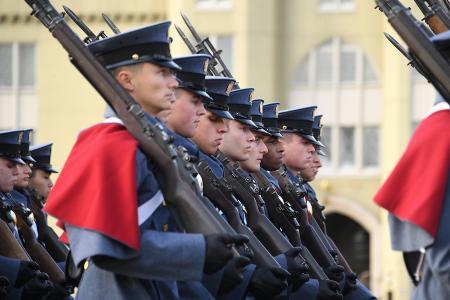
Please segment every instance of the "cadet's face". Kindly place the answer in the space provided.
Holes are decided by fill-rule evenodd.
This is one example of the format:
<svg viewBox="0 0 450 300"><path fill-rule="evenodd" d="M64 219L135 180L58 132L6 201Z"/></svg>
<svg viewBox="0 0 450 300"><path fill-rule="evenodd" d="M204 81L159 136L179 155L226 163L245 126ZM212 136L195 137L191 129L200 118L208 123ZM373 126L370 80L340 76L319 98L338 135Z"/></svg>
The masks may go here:
<svg viewBox="0 0 450 300"><path fill-rule="evenodd" d="M270 171L274 171L279 169L283 163L283 159L285 151L285 145L284 141L280 138L275 137L271 136L264 136L263 140L265 144L269 151L265 154L261 163L262 167Z"/></svg>
<svg viewBox="0 0 450 300"><path fill-rule="evenodd" d="M175 97L174 90L178 85L175 74L172 70L149 63L143 63L142 67L133 72L130 72L130 79L128 85L126 85L130 94L142 107L144 111L154 116L158 115L159 118L165 121L171 111L173 102L175 101Z"/></svg>
<svg viewBox="0 0 450 300"><path fill-rule="evenodd" d="M179 134L187 138L190 138L194 136L197 128L200 121L200 117L206 113L202 100L200 97L190 92L180 88L176 90L176 100L174 104L173 109L167 120L167 125L170 129Z"/></svg>
<svg viewBox="0 0 450 300"><path fill-rule="evenodd" d="M315 150L314 146L308 141L302 137L296 134L291 133L287 133L285 140L285 154L283 162L288 168L296 172L302 171L310 166L312 162L312 156Z"/></svg>
<svg viewBox="0 0 450 300"><path fill-rule="evenodd" d="M50 177L51 173L49 173L45 171L40 169L36 169L33 174L33 175L30 179L29 186L30 188L34 188L40 196L41 196L45 199L47 198L50 191L53 186L53 183Z"/></svg>
<svg viewBox="0 0 450 300"><path fill-rule="evenodd" d="M25 188L29 185L29 181L31 173L31 169L28 164L24 164L26 165L18 165L19 173L18 177L15 183L14 187L17 188L22 189L20 188Z"/></svg>
<svg viewBox="0 0 450 300"><path fill-rule="evenodd" d="M19 169L17 164L5 159L1 157L0 158L0 192L10 192L13 190L16 179L17 180L19 173Z"/></svg>
<svg viewBox="0 0 450 300"><path fill-rule="evenodd" d="M228 120L222 118L206 110L206 113L200 117L200 121L194 135L192 139L197 145L201 151L208 155L212 155L216 153L223 140L224 135L228 130Z"/></svg>
<svg viewBox="0 0 450 300"><path fill-rule="evenodd" d="M320 156L317 151L315 151L312 156L312 162L310 166L302 171L301 172L301 177L306 180L309 181L313 181L316 177L320 168L322 167Z"/></svg>
<svg viewBox="0 0 450 300"><path fill-rule="evenodd" d="M264 135L258 132L253 132L255 138L251 146L250 156L249 159L240 162L241 167L248 172L257 172L260 170L261 162L264 156L268 151L268 150L263 140Z"/></svg>
<svg viewBox="0 0 450 300"><path fill-rule="evenodd" d="M243 161L249 159L253 140L254 140L254 136L249 127L237 121L233 120L230 121L229 132L224 135L224 139L222 143L219 148L228 158L234 161Z"/></svg>

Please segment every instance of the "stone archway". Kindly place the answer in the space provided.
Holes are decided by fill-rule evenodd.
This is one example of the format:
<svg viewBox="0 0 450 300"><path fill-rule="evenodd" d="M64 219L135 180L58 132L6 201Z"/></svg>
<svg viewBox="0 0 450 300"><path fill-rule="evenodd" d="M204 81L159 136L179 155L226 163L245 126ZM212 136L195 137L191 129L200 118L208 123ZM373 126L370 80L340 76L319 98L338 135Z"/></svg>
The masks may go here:
<svg viewBox="0 0 450 300"><path fill-rule="evenodd" d="M345 198L337 197L330 195L327 200L327 203L325 211L326 215L337 214L341 215L359 224L369 235L369 245L370 287L376 296L381 293L381 270L382 260L380 255L381 251L382 237L381 225L371 211L370 211L362 205L358 203Z"/></svg>

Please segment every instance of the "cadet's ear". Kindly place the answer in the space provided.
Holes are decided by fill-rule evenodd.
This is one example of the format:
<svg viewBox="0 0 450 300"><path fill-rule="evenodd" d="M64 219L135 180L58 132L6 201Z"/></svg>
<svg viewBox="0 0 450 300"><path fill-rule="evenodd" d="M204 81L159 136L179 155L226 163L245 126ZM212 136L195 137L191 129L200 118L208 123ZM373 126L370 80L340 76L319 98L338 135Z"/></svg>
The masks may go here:
<svg viewBox="0 0 450 300"><path fill-rule="evenodd" d="M129 69L124 68L119 70L118 70L115 75L116 80L117 80L122 87L128 92L132 92L135 88L133 80L133 73L128 70Z"/></svg>

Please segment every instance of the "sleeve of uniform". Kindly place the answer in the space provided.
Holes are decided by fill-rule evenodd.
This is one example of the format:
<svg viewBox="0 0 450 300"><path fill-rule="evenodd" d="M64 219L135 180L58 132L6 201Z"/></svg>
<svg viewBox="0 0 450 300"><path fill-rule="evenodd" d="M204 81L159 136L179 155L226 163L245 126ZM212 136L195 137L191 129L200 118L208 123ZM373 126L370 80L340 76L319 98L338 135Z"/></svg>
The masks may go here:
<svg viewBox="0 0 450 300"><path fill-rule="evenodd" d="M70 226L66 226L74 256L74 260L77 265L84 258L92 257L95 264L101 268L118 274L145 279L156 280L201 280L203 273L204 256L201 254L205 252L205 245L203 236L199 234L190 234L144 230L141 234L141 249L139 253L107 237L95 232Z"/></svg>
<svg viewBox="0 0 450 300"><path fill-rule="evenodd" d="M9 280L10 284L8 288L8 294L7 299L16 299L20 298L22 288L17 289L13 287L17 278L18 273L20 266L20 260L15 259L3 256L0 256L0 276L4 276L5 277Z"/></svg>

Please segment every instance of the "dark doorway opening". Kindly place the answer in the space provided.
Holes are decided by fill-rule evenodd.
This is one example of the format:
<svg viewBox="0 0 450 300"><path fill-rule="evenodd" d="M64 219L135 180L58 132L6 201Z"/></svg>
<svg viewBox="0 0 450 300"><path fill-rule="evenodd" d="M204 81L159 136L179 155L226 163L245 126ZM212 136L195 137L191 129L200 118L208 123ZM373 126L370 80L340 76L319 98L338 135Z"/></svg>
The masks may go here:
<svg viewBox="0 0 450 300"><path fill-rule="evenodd" d="M339 249L350 265L353 271L356 273L363 284L370 288L370 245L369 234L363 227L353 220L343 215L337 213L334 213L327 215L326 220L328 235L332 238Z"/></svg>

